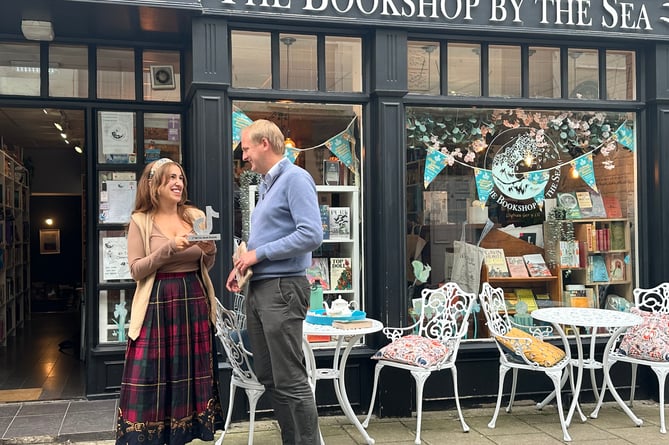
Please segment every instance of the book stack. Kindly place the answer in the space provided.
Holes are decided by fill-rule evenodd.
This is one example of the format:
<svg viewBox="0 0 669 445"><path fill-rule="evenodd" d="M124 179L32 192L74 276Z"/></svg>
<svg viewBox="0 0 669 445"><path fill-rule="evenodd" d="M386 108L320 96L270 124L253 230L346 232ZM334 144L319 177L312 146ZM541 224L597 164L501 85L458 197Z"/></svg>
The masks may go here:
<svg viewBox="0 0 669 445"><path fill-rule="evenodd" d="M510 256L506 258L507 265L511 277L519 278L530 277L524 261L523 257L519 256Z"/></svg>

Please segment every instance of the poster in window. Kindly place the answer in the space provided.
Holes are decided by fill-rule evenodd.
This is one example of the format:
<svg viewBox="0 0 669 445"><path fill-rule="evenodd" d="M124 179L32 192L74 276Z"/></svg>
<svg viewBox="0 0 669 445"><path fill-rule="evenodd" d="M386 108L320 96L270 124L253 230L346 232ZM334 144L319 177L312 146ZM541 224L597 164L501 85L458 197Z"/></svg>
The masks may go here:
<svg viewBox="0 0 669 445"><path fill-rule="evenodd" d="M106 180L101 183L100 198L100 212L99 219L101 223L129 223L131 213L134 207L137 183L133 180Z"/></svg>
<svg viewBox="0 0 669 445"><path fill-rule="evenodd" d="M123 112L100 112L102 150L105 155L112 154L124 154L129 155L134 152L134 134L133 113Z"/></svg>
<svg viewBox="0 0 669 445"><path fill-rule="evenodd" d="M104 281L115 280L130 280L132 279L128 262L127 245L127 239L124 237L102 237L101 243L102 277Z"/></svg>

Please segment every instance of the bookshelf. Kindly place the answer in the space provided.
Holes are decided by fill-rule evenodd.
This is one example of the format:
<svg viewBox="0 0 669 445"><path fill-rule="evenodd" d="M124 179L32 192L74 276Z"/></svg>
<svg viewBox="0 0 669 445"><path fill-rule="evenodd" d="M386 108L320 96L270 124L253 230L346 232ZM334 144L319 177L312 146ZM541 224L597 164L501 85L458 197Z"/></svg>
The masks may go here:
<svg viewBox="0 0 669 445"><path fill-rule="evenodd" d="M28 172L23 165L3 149L0 153L0 191L2 214L0 222L0 345L6 345L7 338L15 334L17 328L21 326L24 320L30 316L30 271L29 208Z"/></svg>
<svg viewBox="0 0 669 445"><path fill-rule="evenodd" d="M349 224L350 230L350 237L326 237L319 248L311 254L313 258L327 258L330 265L330 258L345 258L350 259L350 289L341 290L335 289L337 280L330 271L330 287L323 290L324 301L329 303L340 296L349 302L355 302L355 308L362 308L361 295L361 272L362 266L361 261L361 219L359 203L360 199L358 186L353 185L316 185L319 205L334 208L348 208L350 216ZM257 191L257 186L253 185L249 187L249 208L251 212L255 206ZM332 346L331 342L327 342L323 345Z"/></svg>
<svg viewBox="0 0 669 445"><path fill-rule="evenodd" d="M564 279L565 284L577 284L584 285L586 289L592 289L593 294L601 306L605 295L616 294L631 302L634 279L634 269L631 238L631 223L629 219L623 218L600 218L596 219L579 219L570 221L574 227L574 238L579 244L579 251L580 261L578 267L559 266L563 275L566 271L569 276ZM595 276L595 263L603 264L605 275Z"/></svg>

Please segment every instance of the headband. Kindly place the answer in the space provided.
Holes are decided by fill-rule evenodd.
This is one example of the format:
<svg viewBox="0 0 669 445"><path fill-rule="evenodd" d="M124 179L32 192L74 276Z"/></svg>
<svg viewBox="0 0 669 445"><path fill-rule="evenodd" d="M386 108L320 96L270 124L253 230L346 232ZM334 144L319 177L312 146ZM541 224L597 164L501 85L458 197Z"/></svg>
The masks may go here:
<svg viewBox="0 0 669 445"><path fill-rule="evenodd" d="M151 168L148 178L152 179L159 168L165 164L169 162L175 162L168 158L161 158L154 162L153 166Z"/></svg>

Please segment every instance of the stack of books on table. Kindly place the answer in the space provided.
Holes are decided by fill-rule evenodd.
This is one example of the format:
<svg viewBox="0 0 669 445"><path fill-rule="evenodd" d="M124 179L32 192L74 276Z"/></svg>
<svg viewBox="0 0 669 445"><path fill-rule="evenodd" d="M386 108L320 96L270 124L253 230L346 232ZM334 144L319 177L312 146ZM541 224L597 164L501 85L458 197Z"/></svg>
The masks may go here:
<svg viewBox="0 0 669 445"><path fill-rule="evenodd" d="M356 329L367 328L372 326L372 320L368 319L363 319L359 320L337 320L333 321L332 326L338 329Z"/></svg>

